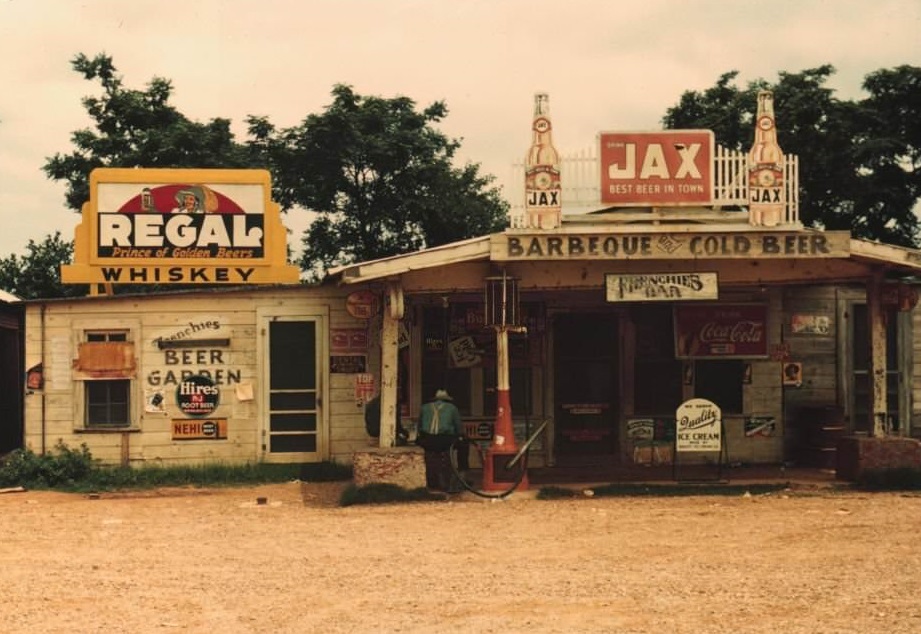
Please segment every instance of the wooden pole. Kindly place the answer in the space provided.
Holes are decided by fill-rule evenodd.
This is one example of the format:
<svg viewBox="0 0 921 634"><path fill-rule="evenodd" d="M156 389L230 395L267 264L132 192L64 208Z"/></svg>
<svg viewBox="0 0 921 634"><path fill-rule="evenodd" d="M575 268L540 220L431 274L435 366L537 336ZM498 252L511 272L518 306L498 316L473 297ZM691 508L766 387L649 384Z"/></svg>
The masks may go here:
<svg viewBox="0 0 921 634"><path fill-rule="evenodd" d="M887 342L886 315L884 311L882 299L883 271L879 270L874 272L867 285L868 325L870 353L869 375L868 379L871 403L870 412L870 434L874 437L882 437L888 434L887 401Z"/></svg>
<svg viewBox="0 0 921 634"><path fill-rule="evenodd" d="M403 302L402 289L398 282L389 282L385 300L382 321L381 348L381 369L380 402L381 410L379 447L396 447L396 423L399 412L397 392L398 378L398 353L399 323L403 316Z"/></svg>

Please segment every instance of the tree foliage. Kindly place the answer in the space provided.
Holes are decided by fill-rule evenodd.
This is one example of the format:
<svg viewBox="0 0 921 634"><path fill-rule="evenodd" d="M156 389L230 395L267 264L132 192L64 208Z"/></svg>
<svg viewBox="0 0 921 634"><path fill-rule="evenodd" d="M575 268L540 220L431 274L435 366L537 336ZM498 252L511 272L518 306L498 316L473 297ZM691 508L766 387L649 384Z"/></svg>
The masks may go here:
<svg viewBox="0 0 921 634"><path fill-rule="evenodd" d="M769 89L774 92L779 142L784 152L800 156L800 217L807 226L851 231L853 235L905 246L917 245L919 225L914 211L921 191L921 69L910 65L878 70L866 76L863 87L869 96L857 101L839 100L826 84L836 70L830 64L796 73L781 72L774 84L760 78L741 88L736 85L737 70L720 75L714 86L703 91L687 91L662 119L665 127L677 129L702 128L714 130L718 144L746 152L753 142L757 90Z"/></svg>
<svg viewBox="0 0 921 634"><path fill-rule="evenodd" d="M71 62L73 68L87 80L99 82L102 94L83 98L82 103L94 124L94 129L82 129L73 133L71 139L74 149L68 154L59 153L48 159L43 169L50 179L67 181L66 203L69 208L79 211L83 203L89 199L89 174L95 167L239 168L264 166L261 157L252 153L248 147L237 143L230 128L231 120L217 117L204 124L190 120L169 103L173 88L171 82L162 78L153 78L144 91L126 88L116 70L111 57L101 54L92 59L80 53Z"/></svg>
<svg viewBox="0 0 921 634"><path fill-rule="evenodd" d="M319 270L336 265L381 258L493 232L505 227L507 208L497 189L490 187L494 177L480 175L478 164L456 168L452 163L460 142L448 138L432 126L448 115L444 102L436 102L418 112L414 101L406 97L386 98L358 95L350 86L338 85L332 90L333 101L322 114L309 115L299 126L277 131L265 119L249 118L250 132L272 163L280 202L286 206L298 205L315 211L320 215L302 241L305 248L300 267L305 270Z"/></svg>
<svg viewBox="0 0 921 634"><path fill-rule="evenodd" d="M20 256L13 254L0 260L0 287L23 299L31 299L76 296L81 296L87 293L87 285L63 285L60 280L60 265L72 263L73 243L62 240L60 232L56 232L52 235L48 235L40 244L31 239L26 248L26 255Z"/></svg>
<svg viewBox="0 0 921 634"><path fill-rule="evenodd" d="M95 126L72 133L73 151L48 158L43 168L50 179L67 181L66 206L79 211L89 196L89 172L98 167L268 168L273 174L273 197L285 211L299 205L320 215L302 239L306 250L301 267L321 276L325 267L404 253L502 229L507 209L490 177L481 175L477 164L455 167L452 162L460 143L445 136L433 127L447 115L447 106L439 101L419 112L410 98L361 97L348 86L336 85L332 91L334 102L321 114L309 114L298 127L277 129L267 117L248 116L247 141L238 144L226 118L215 118L207 123L193 122L169 103L173 88L168 79L154 78L143 91L125 87L110 57L103 54L92 58L79 54L71 61L73 68L87 80L100 83L101 92L82 101Z"/></svg>

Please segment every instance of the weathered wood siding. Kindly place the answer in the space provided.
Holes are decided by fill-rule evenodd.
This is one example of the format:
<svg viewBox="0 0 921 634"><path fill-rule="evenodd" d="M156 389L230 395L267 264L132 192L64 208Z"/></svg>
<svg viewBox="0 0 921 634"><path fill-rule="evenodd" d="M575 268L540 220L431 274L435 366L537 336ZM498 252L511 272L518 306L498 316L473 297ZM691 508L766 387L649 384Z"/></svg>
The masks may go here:
<svg viewBox="0 0 921 634"><path fill-rule="evenodd" d="M921 310L916 306L911 312L910 317L912 328L911 346L912 354L911 376L910 381L911 409L910 418L911 422L910 435L916 438L921 438Z"/></svg>
<svg viewBox="0 0 921 634"><path fill-rule="evenodd" d="M265 337L263 321L273 315L321 317L317 333L321 367L320 449L312 459L350 461L353 450L368 448L361 406L356 403L354 374L329 374L329 328L365 328L367 321L353 318L345 311L345 290L329 287L296 287L239 291L64 300L27 304L25 367L44 362L46 389L27 394L25 406L25 446L35 451L51 450L59 441L73 448L85 443L95 457L107 463L150 464L219 462L250 463L265 459L262 447L264 409L263 388L267 359L260 357L260 339ZM132 383L131 408L133 424L130 430L87 431L83 425L83 381L77 380L72 365L86 330L128 330L136 347L137 371ZM177 378L183 370L209 372L221 388L220 403L213 417L228 419L227 440L173 440L172 420L186 418L176 407L175 392ZM228 338L230 346L161 350L156 344L156 338L187 329L201 328L193 338ZM144 394L159 388L170 394L164 412L146 412ZM372 344L367 352L370 372L376 367L379 350ZM244 393L251 387L253 398L247 401Z"/></svg>

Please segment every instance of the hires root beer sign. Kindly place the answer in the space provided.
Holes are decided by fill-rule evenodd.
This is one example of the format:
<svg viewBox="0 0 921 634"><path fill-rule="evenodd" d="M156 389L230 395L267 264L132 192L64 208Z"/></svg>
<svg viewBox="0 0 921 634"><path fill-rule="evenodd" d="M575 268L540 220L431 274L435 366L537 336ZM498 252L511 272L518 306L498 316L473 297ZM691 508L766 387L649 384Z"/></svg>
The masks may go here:
<svg viewBox="0 0 921 634"><path fill-rule="evenodd" d="M714 134L707 130L677 130L671 131L640 133L619 133L607 132L600 135L601 201L611 206L706 205L713 201L713 172Z"/></svg>
<svg viewBox="0 0 921 634"><path fill-rule="evenodd" d="M62 266L62 280L66 283L205 283L233 283L298 282L298 269L286 262L286 231L281 222L279 205L271 201L270 175L266 170L143 169L99 168L90 175L90 200L84 205L82 223L76 228L74 264Z"/></svg>
<svg viewBox="0 0 921 634"><path fill-rule="evenodd" d="M703 306L676 306L674 310L676 357L685 359L718 357L725 358L768 357L766 329L767 306L762 304L718 304Z"/></svg>

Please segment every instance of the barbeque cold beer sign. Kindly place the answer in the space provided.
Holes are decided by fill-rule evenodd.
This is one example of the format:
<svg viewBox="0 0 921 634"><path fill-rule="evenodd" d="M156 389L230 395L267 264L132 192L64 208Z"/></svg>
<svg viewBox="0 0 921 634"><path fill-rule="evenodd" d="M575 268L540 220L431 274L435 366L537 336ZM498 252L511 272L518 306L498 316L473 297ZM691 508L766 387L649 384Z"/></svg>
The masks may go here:
<svg viewBox="0 0 921 634"><path fill-rule="evenodd" d="M202 284L228 283L232 284L298 282L298 268L286 262L286 231L281 222L279 206L270 200L271 186L269 173L264 170L219 170L99 168L90 175L90 200L84 205L82 223L76 228L74 264L61 266L62 279L65 283Z"/></svg>

